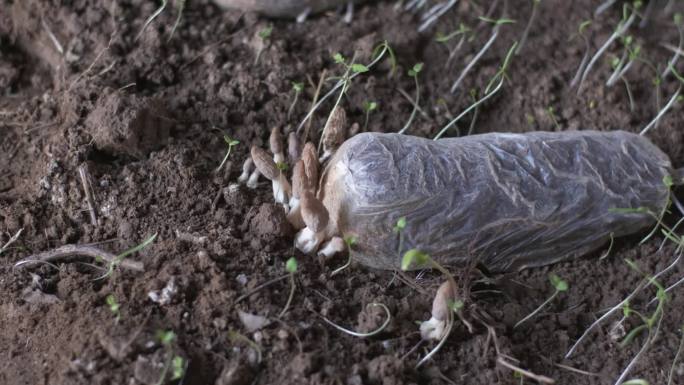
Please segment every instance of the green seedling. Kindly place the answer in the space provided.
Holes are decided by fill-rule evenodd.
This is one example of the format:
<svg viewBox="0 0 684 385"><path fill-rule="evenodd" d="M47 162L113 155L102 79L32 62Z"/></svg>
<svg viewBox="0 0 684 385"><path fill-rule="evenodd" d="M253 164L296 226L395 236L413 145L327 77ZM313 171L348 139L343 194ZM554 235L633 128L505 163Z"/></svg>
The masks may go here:
<svg viewBox="0 0 684 385"><path fill-rule="evenodd" d="M516 55L519 55L525 44L532 26L536 18L538 12L538 8L541 0L532 0L532 9L530 19L529 19L522 36L519 44L516 50Z"/></svg>
<svg viewBox="0 0 684 385"><path fill-rule="evenodd" d="M103 279L109 277L125 258L135 253L140 251L145 248L155 240L157 236L157 233L155 233L140 244L130 249L129 249L118 255L109 262L107 264L107 269L103 275L95 279L96 280ZM97 259L101 261L101 257Z"/></svg>
<svg viewBox="0 0 684 385"><path fill-rule="evenodd" d="M187 367L187 363L184 358L174 353L173 345L176 339L176 334L172 331L157 330L157 339L164 347L168 353L169 359L166 364L157 385L163 385L166 381L167 374L171 369L171 376L170 380L173 381L183 378Z"/></svg>
<svg viewBox="0 0 684 385"><path fill-rule="evenodd" d="M447 49L449 53L448 58L445 63L445 68L448 68L451 62L458 52L459 52L466 41L473 39L474 35L471 29L461 22L458 29L446 35L439 32L438 31L435 37L435 41L439 43L444 45ZM453 48L449 48L449 42L456 37L460 37L458 41Z"/></svg>
<svg viewBox="0 0 684 385"><path fill-rule="evenodd" d="M378 108L378 104L377 102L369 101L365 101L363 107L365 114L365 120L363 130L366 131L368 126L370 113Z"/></svg>
<svg viewBox="0 0 684 385"><path fill-rule="evenodd" d="M417 63L408 71L408 75L414 79L416 88L416 94L414 102L414 107L410 116L404 127L399 131L399 134L402 134L406 132L410 126L419 108L420 88L419 86L418 75L422 70L423 66L423 63Z"/></svg>
<svg viewBox="0 0 684 385"><path fill-rule="evenodd" d="M501 27L505 25L515 23L514 20L503 18L495 20L484 17L480 17L481 20L494 25L490 38L483 47L467 65L453 84L450 91L454 94L468 73L494 43L498 37Z"/></svg>
<svg viewBox="0 0 684 385"><path fill-rule="evenodd" d="M684 84L684 77L678 73L676 69L672 66L669 66L671 73L680 81L680 85L668 102L657 114L655 118L640 132L640 135L645 135L651 128L655 126L662 117L679 99L681 92L682 88L682 84Z"/></svg>
<svg viewBox="0 0 684 385"><path fill-rule="evenodd" d="M299 96L304 89L304 83L300 82L292 82L292 88L294 92L294 95L293 100L288 110L287 118L289 119L292 113L299 98Z"/></svg>
<svg viewBox="0 0 684 385"><path fill-rule="evenodd" d="M348 254L348 259L346 263L342 266L334 270L331 274L331 276L333 276L339 273L347 268L351 265L352 261L352 248L356 242L356 237L352 236L347 236L343 238Z"/></svg>
<svg viewBox="0 0 684 385"><path fill-rule="evenodd" d="M297 261L294 257L290 257L286 263L285 268L290 278L290 292L285 306L277 318L282 318L287 311L293 299L296 287L295 274L297 273L298 265Z"/></svg>
<svg viewBox="0 0 684 385"><path fill-rule="evenodd" d="M553 106L549 106L546 110L547 113L550 119L554 125L557 131L561 131L561 130L557 117L555 113L555 109Z"/></svg>
<svg viewBox="0 0 684 385"><path fill-rule="evenodd" d="M121 316L120 309L120 305L117 301L113 294L111 294L106 297L106 303L109 308L111 313L114 315L115 319L115 324L118 324L120 320Z"/></svg>
<svg viewBox="0 0 684 385"><path fill-rule="evenodd" d="M581 78L584 69L589 59L589 55L591 47L590 44L589 39L584 32L592 24L592 20L585 20L579 24L578 32L570 37L570 41L571 40L578 36L583 40L584 44L584 54L575 75L570 83L570 88L574 87L578 83Z"/></svg>
<svg viewBox="0 0 684 385"><path fill-rule="evenodd" d="M398 234L399 239L398 254L401 255L403 248L404 236L403 232L406 227L407 224L406 217L400 217L397 222L393 229L394 232Z"/></svg>
<svg viewBox="0 0 684 385"><path fill-rule="evenodd" d="M616 29L607 40L597 51L585 68L579 82L578 89L578 94L582 91L584 83L590 71L599 59L616 40L624 35L624 34L634 22L638 16L638 12L643 3L639 0L635 0L632 5L625 3L623 9L623 16Z"/></svg>
<svg viewBox="0 0 684 385"><path fill-rule="evenodd" d="M337 92L341 87L343 92L340 93L340 97L335 105L339 104L339 100L347 89L350 82L356 77L365 72L361 71L352 73L350 69L346 68L344 73L348 76L343 76L339 78L333 88L329 91L314 104L295 130L299 133L304 126L323 103ZM373 59L369 64L364 66L365 68L369 70L379 63L384 57L389 56L391 63L391 68L390 75L394 74L396 66L396 58L393 51L386 40L375 48L372 55ZM343 62L344 57L341 54L334 57L336 62L341 58Z"/></svg>
<svg viewBox="0 0 684 385"><path fill-rule="evenodd" d="M331 79L337 79L341 84L341 89L337 99L326 121L318 146L318 151L320 152L322 145L322 140L325 136L325 132L333 115L334 112L340 104L342 99L350 87L352 79L356 76L367 72L370 70L369 66L359 63L354 63L355 55L350 61L340 53L333 54L333 59L335 63L341 65L345 70L341 77L334 77Z"/></svg>
<svg viewBox="0 0 684 385"><path fill-rule="evenodd" d="M229 158L230 155L233 147L234 147L240 143L239 141L232 138L227 135L223 136L224 141L228 147L225 155L222 161L218 167L215 171L217 173L222 169Z"/></svg>
<svg viewBox="0 0 684 385"><path fill-rule="evenodd" d="M550 274L549 277L550 282L554 289L554 293L537 308L535 310L519 321L513 326L516 328L525 322L533 317L538 313L552 301L559 294L564 292L568 290L569 286L567 282L555 274Z"/></svg>
<svg viewBox="0 0 684 385"><path fill-rule="evenodd" d="M257 43L257 52L255 58L254 65L258 64L260 57L263 51L267 46L273 31L273 27L269 25L261 30L257 34L257 38L259 39Z"/></svg>
<svg viewBox="0 0 684 385"><path fill-rule="evenodd" d="M631 269L643 276L645 281L657 288L657 297L658 301L657 306L653 313L649 317L631 308L627 300L623 305L623 320L635 315L641 320L642 324L634 328L628 333L620 344L621 348L632 342L640 333L647 332L646 340L639 351L633 358L620 375L615 385L623 384L625 378L645 351L652 345L659 331L662 320L664 318L665 306L668 301L668 297L664 287L653 277L643 272L634 261L625 258L625 261Z"/></svg>
<svg viewBox="0 0 684 385"><path fill-rule="evenodd" d="M502 87L507 78L507 71L518 43L516 41L509 50L502 64L496 74L490 80L485 89L484 96L472 104L456 117L443 127L433 139L433 140L437 140L441 137L464 116L497 93Z"/></svg>

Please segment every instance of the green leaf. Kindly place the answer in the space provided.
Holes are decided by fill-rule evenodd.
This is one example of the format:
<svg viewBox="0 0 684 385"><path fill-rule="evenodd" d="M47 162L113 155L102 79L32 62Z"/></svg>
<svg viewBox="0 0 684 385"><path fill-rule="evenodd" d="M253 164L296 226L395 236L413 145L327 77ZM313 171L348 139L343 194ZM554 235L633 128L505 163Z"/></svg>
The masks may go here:
<svg viewBox="0 0 684 385"><path fill-rule="evenodd" d="M568 283L557 275L552 273L549 276L551 283L558 292L563 292L567 291L569 287Z"/></svg>
<svg viewBox="0 0 684 385"><path fill-rule="evenodd" d="M431 259L429 255L417 249L411 249L406 252L402 258L401 269L405 271L410 269L413 267L422 268L427 267Z"/></svg>
<svg viewBox="0 0 684 385"><path fill-rule="evenodd" d="M348 248L351 248L357 242L357 238L354 236L346 236L345 238L344 236L344 241Z"/></svg>
<svg viewBox="0 0 684 385"><path fill-rule="evenodd" d="M178 356L174 356L172 362L172 377L171 379L172 381L181 379L183 377L185 369L185 361L182 357Z"/></svg>
<svg viewBox="0 0 684 385"><path fill-rule="evenodd" d="M370 112L376 109L377 109L378 104L375 102L371 102L368 101L364 102L364 109L366 112Z"/></svg>
<svg viewBox="0 0 684 385"><path fill-rule="evenodd" d="M462 310L464 306L464 302L463 301L459 299L460 300L453 300L455 301L449 300L448 303L447 303L450 309L455 312L458 312Z"/></svg>
<svg viewBox="0 0 684 385"><path fill-rule="evenodd" d="M590 20L586 20L581 23L580 24L578 30L581 35L592 23L592 21Z"/></svg>
<svg viewBox="0 0 684 385"><path fill-rule="evenodd" d="M289 168L288 164L284 162L279 162L275 164L279 171L287 171Z"/></svg>
<svg viewBox="0 0 684 385"><path fill-rule="evenodd" d="M354 73L362 73L370 71L368 67L364 65L359 63L354 63L356 64L352 64L351 68Z"/></svg>
<svg viewBox="0 0 684 385"><path fill-rule="evenodd" d="M119 311L120 307L120 306L117 302L114 296L110 294L106 298L106 302L109 307L111 312L113 313L117 313Z"/></svg>
<svg viewBox="0 0 684 385"><path fill-rule="evenodd" d="M286 263L286 271L291 274L293 274L297 272L298 265L297 260L293 257L292 257L288 259Z"/></svg>
<svg viewBox="0 0 684 385"><path fill-rule="evenodd" d="M404 230L407 224L407 222L406 217L400 217L397 222L393 230L398 233Z"/></svg>
<svg viewBox="0 0 684 385"><path fill-rule="evenodd" d="M303 91L304 87L304 83L300 82L292 82L293 89L298 93Z"/></svg>
<svg viewBox="0 0 684 385"><path fill-rule="evenodd" d="M418 73L420 73L423 67L423 63L417 63L408 71L408 75L412 77L414 77L418 75Z"/></svg>
<svg viewBox="0 0 684 385"><path fill-rule="evenodd" d="M163 345L167 346L171 344L175 340L176 336L174 332L170 331L158 330L157 333L157 338Z"/></svg>
<svg viewBox="0 0 684 385"><path fill-rule="evenodd" d="M340 53L335 53L333 56L335 63L340 64L344 64L346 60L345 60L344 56Z"/></svg>
<svg viewBox="0 0 684 385"><path fill-rule="evenodd" d="M265 28L258 32L258 36L263 40L265 40L269 38L271 36L273 28L272 26L269 26Z"/></svg>

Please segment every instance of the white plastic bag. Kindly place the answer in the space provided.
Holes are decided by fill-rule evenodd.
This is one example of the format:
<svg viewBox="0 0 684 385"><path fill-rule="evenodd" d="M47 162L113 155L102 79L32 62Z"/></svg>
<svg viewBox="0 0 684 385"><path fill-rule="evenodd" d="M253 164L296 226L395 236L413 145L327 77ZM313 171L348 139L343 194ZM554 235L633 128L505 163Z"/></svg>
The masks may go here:
<svg viewBox="0 0 684 385"><path fill-rule="evenodd" d="M476 258L492 271L507 271L548 264L583 255L605 244L611 238L637 232L655 223L654 217L646 213L617 212L610 209L644 207L659 214L669 201L669 189L663 179L676 173L667 156L646 138L626 132L569 131L560 133L534 132L523 134L494 133L434 141L427 139L396 134L363 133L347 140L329 163L322 177L319 195L330 212L333 231L343 235L357 237L351 255L365 265L385 269L399 269L401 257L406 250L416 248L428 253L440 263L447 265L463 265ZM407 225L403 233L403 246L399 251L399 235L392 230L400 217L406 217Z"/></svg>

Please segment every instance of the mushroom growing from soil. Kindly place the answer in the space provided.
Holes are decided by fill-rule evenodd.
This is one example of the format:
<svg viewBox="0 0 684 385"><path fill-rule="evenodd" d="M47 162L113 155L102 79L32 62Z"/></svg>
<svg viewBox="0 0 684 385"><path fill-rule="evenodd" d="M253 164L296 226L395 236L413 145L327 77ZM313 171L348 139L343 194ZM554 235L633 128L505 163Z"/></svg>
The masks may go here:
<svg viewBox="0 0 684 385"><path fill-rule="evenodd" d="M291 186L284 176L282 171L278 168L276 164L264 150L258 147L254 146L251 149L251 155L254 163L259 172L267 178L272 181L273 195L277 203L288 204L288 198L291 193Z"/></svg>
<svg viewBox="0 0 684 385"><path fill-rule="evenodd" d="M421 335L423 339L428 340L432 339L439 340L443 335L449 318L453 319L452 310L450 304L456 299L456 291L450 280L447 280L439 287L433 300L431 315L430 319L421 323L420 328Z"/></svg>
<svg viewBox="0 0 684 385"><path fill-rule="evenodd" d="M298 249L305 253L310 253L316 250L320 244L324 241L326 235L325 231L329 221L329 216L328 212L321 202L309 191L304 191L300 200L301 216L306 227L299 232L296 237L295 244Z"/></svg>

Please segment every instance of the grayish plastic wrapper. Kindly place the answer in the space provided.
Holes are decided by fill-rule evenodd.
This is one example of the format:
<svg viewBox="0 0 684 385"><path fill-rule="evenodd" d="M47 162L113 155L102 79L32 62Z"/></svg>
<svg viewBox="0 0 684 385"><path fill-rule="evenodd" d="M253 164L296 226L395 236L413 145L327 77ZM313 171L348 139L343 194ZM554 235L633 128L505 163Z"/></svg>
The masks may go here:
<svg viewBox="0 0 684 385"><path fill-rule="evenodd" d="M534 132L523 134L494 133L434 141L427 139L396 134L365 133L355 136L344 143L327 166L323 176L321 196L331 212L337 232L345 236L354 235L357 239L352 251L353 257L367 266L384 269L398 269L404 252L413 248L426 252L441 264L462 266L476 259L492 271L509 271L548 264L581 256L606 244L611 235L617 237L637 232L655 223L654 217L646 213L617 212L611 209L644 207L659 214L669 202L669 190L663 179L675 173L668 157L646 138L627 132L572 131L559 133ZM403 233L403 247L399 251L399 236L393 229L399 217L407 217L407 226Z"/></svg>

